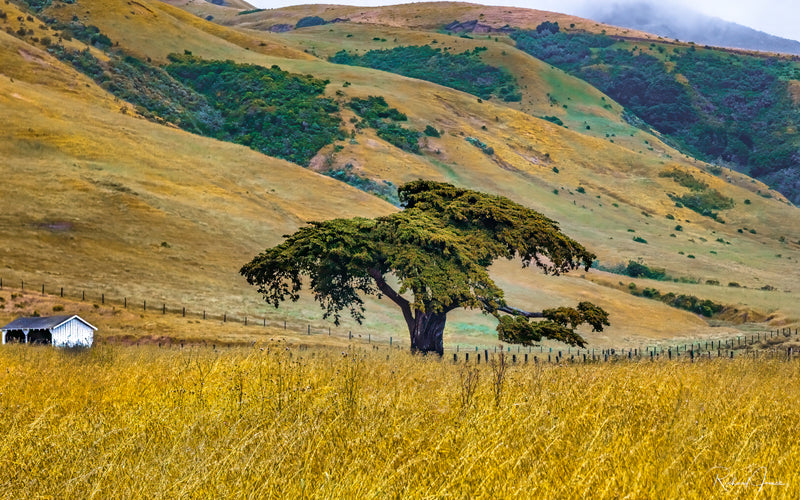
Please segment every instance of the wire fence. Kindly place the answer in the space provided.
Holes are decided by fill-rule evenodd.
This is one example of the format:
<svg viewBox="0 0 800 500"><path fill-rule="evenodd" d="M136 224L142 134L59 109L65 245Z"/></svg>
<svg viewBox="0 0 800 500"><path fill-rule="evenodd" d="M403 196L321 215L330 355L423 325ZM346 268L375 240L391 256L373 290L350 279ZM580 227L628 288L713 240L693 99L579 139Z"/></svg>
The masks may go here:
<svg viewBox="0 0 800 500"><path fill-rule="evenodd" d="M589 348L509 345L498 342L492 345L445 345L444 352L452 354L453 362L485 362L501 354L514 363L581 363L629 360L696 360L754 355L757 350L761 355L778 356L778 349L774 346L792 338L799 339L797 329L782 328L760 332L688 342L653 343L649 345L627 346L620 348ZM116 305L125 309L138 310L225 323L239 324L250 327L275 328L311 337L326 336L363 344L373 344L375 349L383 345L390 348L402 348L410 346L410 342L405 342L393 336L374 335L370 332L334 329L329 325L313 325L267 315L261 316L212 311L205 308L189 309L185 306L168 306L167 302L108 295L104 292L92 293L83 289L28 283L23 279L9 281L6 277L0 277L0 290L9 289L98 303L102 305ZM785 355L791 358L798 354L799 347L786 347ZM176 340L171 343L190 343ZM200 341L201 346L209 343ZM780 356L785 354L782 347Z"/></svg>

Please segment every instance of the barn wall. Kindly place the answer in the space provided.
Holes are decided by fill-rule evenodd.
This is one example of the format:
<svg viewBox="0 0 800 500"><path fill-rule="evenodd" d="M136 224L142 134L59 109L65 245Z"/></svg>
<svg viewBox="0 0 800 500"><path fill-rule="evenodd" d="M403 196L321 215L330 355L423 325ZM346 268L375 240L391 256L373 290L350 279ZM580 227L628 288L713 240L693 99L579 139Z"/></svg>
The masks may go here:
<svg viewBox="0 0 800 500"><path fill-rule="evenodd" d="M54 346L73 347L78 346L91 347L93 340L93 329L77 319L74 318L69 321L52 330L52 343Z"/></svg>

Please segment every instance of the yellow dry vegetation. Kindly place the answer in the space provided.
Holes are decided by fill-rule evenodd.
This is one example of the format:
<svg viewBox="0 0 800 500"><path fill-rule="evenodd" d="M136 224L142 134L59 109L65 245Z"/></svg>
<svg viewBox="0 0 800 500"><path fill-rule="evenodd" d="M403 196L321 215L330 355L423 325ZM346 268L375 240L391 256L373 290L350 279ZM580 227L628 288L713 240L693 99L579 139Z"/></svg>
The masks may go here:
<svg viewBox="0 0 800 500"><path fill-rule="evenodd" d="M0 496L48 498L368 498L373 497L456 498L798 498L800 447L792 437L800 414L800 364L776 357L675 361L581 364L513 363L494 354L491 364L454 364L436 357L420 358L393 349L301 349L274 342L247 348L102 346L88 350L67 350L6 344L0 351L2 401L0 447Z"/></svg>

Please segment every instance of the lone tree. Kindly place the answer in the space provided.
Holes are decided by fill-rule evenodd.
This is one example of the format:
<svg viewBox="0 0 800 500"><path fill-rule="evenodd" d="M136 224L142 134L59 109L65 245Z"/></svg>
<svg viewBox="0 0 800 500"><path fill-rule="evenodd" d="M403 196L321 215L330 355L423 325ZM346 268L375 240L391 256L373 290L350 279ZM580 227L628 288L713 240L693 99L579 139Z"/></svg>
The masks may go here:
<svg viewBox="0 0 800 500"><path fill-rule="evenodd" d="M456 308L480 309L500 320L497 329L500 340L528 345L546 338L584 347L585 341L574 329L586 322L597 332L610 323L606 312L589 302L580 302L576 308L563 307L530 313L506 304L502 291L489 276L488 267L498 258L521 258L523 268L532 264L553 275L582 267L588 270L595 256L581 245L560 232L557 223L504 197L491 195L430 181L418 180L399 187L399 196L404 209L394 214L373 219L358 218L313 222L286 238L282 244L266 250L241 268L241 272L275 308L285 299L298 300L302 284L301 276L306 275L326 318L332 317L337 325L344 309L359 323L364 319L364 295L386 296L401 309L409 330L412 351L443 353L443 334L447 313ZM388 275L393 275L400 287L392 287Z"/></svg>

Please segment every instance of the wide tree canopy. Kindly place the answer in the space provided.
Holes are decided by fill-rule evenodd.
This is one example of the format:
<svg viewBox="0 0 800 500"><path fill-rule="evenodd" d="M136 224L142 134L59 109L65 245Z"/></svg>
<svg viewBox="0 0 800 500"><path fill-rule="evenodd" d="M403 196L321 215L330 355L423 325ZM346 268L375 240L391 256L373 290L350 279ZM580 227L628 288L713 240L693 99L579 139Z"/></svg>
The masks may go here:
<svg viewBox="0 0 800 500"><path fill-rule="evenodd" d="M358 218L313 222L286 238L282 244L266 250L241 268L241 272L269 302L277 307L285 299L298 300L305 275L326 318L332 317L337 324L346 309L357 322L364 318L364 295L386 296L400 308L409 329L412 351L443 353L443 333L447 313L456 308L480 309L496 317L499 322L497 329L500 340L529 345L546 338L584 347L586 341L574 329L585 322L598 332L609 322L606 312L589 302L581 302L576 308L566 307L530 312L507 305L501 290L489 276L488 267L498 258L520 258L524 268L533 264L547 273L557 274L582 267L588 270L595 256L559 230L557 223L539 213L500 196L490 195L437 182L418 180L398 188L403 211L374 219ZM400 283L394 288L389 281Z"/></svg>

